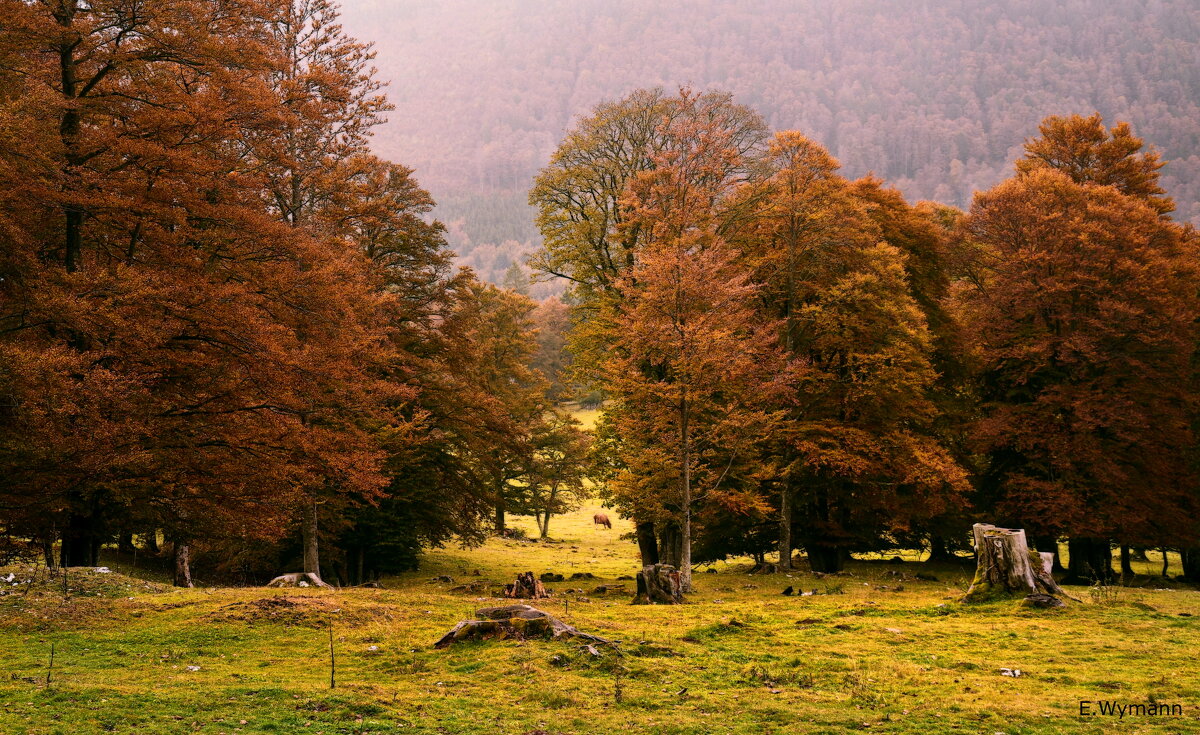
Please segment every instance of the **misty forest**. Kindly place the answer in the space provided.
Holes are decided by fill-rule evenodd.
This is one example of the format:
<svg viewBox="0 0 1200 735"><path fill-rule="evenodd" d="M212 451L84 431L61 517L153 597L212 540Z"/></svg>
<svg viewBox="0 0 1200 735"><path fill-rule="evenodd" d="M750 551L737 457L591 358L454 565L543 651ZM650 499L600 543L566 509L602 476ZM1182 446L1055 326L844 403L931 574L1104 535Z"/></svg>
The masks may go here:
<svg viewBox="0 0 1200 735"><path fill-rule="evenodd" d="M0 733L680 733L1200 733L1200 135L1200 7L1181 0L1031 2L547 0L0 0Z"/></svg>

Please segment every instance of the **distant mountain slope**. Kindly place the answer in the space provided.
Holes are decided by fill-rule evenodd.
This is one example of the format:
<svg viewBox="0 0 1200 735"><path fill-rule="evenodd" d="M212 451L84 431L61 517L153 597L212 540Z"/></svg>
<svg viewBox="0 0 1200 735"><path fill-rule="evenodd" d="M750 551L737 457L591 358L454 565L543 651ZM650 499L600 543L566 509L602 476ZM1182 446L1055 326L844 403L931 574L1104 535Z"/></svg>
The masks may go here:
<svg viewBox="0 0 1200 735"><path fill-rule="evenodd" d="M715 86L731 90L739 101L758 108L774 128L798 128L830 147L852 177L873 170L901 188L910 199L933 199L964 207L975 189L986 188L1007 174L1022 142L1046 115L1100 110L1108 122L1128 120L1171 161L1162 178L1179 205L1177 218L1200 222L1200 4L1192 0L945 0L760 0L754 3L701 0L345 0L344 23L354 35L377 43L379 69L397 109L377 138L378 151L416 168L419 178L446 206L438 215L455 222L455 244L468 259L479 244L492 243L484 274L496 278L507 267L504 240L514 254L536 235L523 197L531 178L545 162L572 119L601 101L643 86Z"/></svg>

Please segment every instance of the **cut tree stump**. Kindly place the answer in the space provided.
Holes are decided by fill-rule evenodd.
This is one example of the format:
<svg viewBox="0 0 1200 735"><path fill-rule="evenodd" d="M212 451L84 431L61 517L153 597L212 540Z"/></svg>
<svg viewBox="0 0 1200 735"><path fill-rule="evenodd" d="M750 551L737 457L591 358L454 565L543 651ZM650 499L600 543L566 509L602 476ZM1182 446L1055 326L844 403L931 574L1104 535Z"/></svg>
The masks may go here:
<svg viewBox="0 0 1200 735"><path fill-rule="evenodd" d="M271 587L312 586L323 588L332 588L332 586L324 582L317 574L311 573L290 573L278 576L271 580L266 586Z"/></svg>
<svg viewBox="0 0 1200 735"><path fill-rule="evenodd" d="M532 637L550 637L557 639L578 638L587 641L604 644L618 651L616 642L591 634L585 633L546 612L528 605L519 604L499 607L489 607L476 610L477 619L460 621L434 644L434 648L443 648L460 641L475 639L514 639L521 640Z"/></svg>
<svg viewBox="0 0 1200 735"><path fill-rule="evenodd" d="M1050 575L1053 555L1048 553L1041 554L1028 548L1024 530L999 528L988 524L974 524L973 530L977 555L977 570L972 584L963 599L964 602L978 602L1011 596L1035 596L1042 597L1058 595L1069 597ZM1047 606L1043 599L1038 606Z"/></svg>
<svg viewBox="0 0 1200 735"><path fill-rule="evenodd" d="M542 599L551 597L551 595L542 584L534 575L532 571L519 573L513 583L505 586L504 597L515 599Z"/></svg>
<svg viewBox="0 0 1200 735"><path fill-rule="evenodd" d="M673 566L666 564L655 564L643 568L637 575L637 592L632 604L680 604L684 602L680 572Z"/></svg>

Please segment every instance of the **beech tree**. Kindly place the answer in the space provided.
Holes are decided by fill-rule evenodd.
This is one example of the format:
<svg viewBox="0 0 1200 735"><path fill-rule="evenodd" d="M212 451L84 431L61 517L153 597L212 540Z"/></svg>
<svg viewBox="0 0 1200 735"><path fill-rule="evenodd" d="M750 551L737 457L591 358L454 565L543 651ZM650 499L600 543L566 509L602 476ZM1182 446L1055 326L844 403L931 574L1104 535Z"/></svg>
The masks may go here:
<svg viewBox="0 0 1200 735"><path fill-rule="evenodd" d="M605 382L622 406L615 423L619 434L654 442L648 453L640 443L634 456L626 456L611 492L620 496L624 484L640 495L647 480L663 484L672 505L677 505L680 534L679 566L684 590L691 590L693 505L698 497L723 497L733 504L736 488L724 484L726 472L712 462L715 450L748 454L770 418L758 406L770 383L775 335L756 320L752 302L756 288L718 232L721 217L718 202L728 196L734 186L730 176L740 155L729 131L702 111L709 102L684 90L680 103L697 111L663 123L670 144L656 156L656 167L633 180L624 202L631 216L626 226L640 230L645 238L633 268L618 281L619 301L605 320L613 346L603 364ZM756 505L751 494L738 499Z"/></svg>
<svg viewBox="0 0 1200 735"><path fill-rule="evenodd" d="M570 307L557 296L551 296L539 303L532 315L536 327L538 348L533 361L533 367L543 374L549 385L549 397L556 400L569 400L574 391L569 375L571 367L571 355L567 347L567 337L571 328Z"/></svg>
<svg viewBox="0 0 1200 735"><path fill-rule="evenodd" d="M823 148L796 132L778 133L763 160L764 177L739 191L739 205L751 212L731 235L762 284L759 308L781 324L780 343L793 362L789 393L779 406L787 412L771 435L770 454L779 459L775 481L780 487L780 564L789 567L795 515L814 571L837 572L851 548L874 548L884 537L903 534L949 507L967 488L966 475L931 429L938 411L931 399L936 376L930 358L932 344L924 314L913 297L905 254L887 242L880 222L892 222L895 215L908 215L907 205L893 200L870 181L853 186L837 173L838 163ZM886 205L894 214L878 213Z"/></svg>
<svg viewBox="0 0 1200 735"><path fill-rule="evenodd" d="M1145 196L1124 194L1120 186L1095 183L1049 166L1021 166L1021 174L976 197L966 224L966 233L983 251L982 281L963 286L959 298L966 338L978 362L982 415L973 428L974 441L990 460L982 485L1002 517L1047 536L1070 535L1070 577L1074 581L1111 575L1109 540L1146 545L1185 545L1195 511L1194 480L1184 458L1190 444L1191 358L1196 336L1196 244L1194 234L1160 217L1163 207ZM1152 179L1142 191L1155 189Z"/></svg>
<svg viewBox="0 0 1200 735"><path fill-rule="evenodd" d="M390 331L394 347L387 370L388 381L412 389L414 397L401 396L397 419L377 427L376 437L387 456L383 470L388 479L385 498L349 509L350 522L337 539L344 556L344 578L357 582L377 576L416 568L421 547L440 547L453 539L468 544L480 543L494 530L498 512L508 512L510 503L524 502L525 485L518 481L528 475L535 437L545 406L545 385L528 364L537 344L528 317L534 306L527 298L477 281L469 270L459 270L424 287L428 297L401 300Z"/></svg>
<svg viewBox="0 0 1200 735"><path fill-rule="evenodd" d="M1047 117L1039 126L1040 137L1027 140L1024 146L1025 156L1016 162L1017 174L1024 175L1046 167L1060 171L1076 182L1112 186L1125 195L1138 198L1161 215L1167 215L1175 209L1174 202L1159 185L1159 171L1166 164L1153 149L1143 151L1144 142L1134 135L1128 122L1120 122L1109 130L1105 128L1100 113L1085 117L1079 115Z"/></svg>
<svg viewBox="0 0 1200 735"><path fill-rule="evenodd" d="M551 516L577 509L588 496L587 478L589 473L588 462L590 443L588 435L579 428L579 421L568 414L552 409L536 423L531 437L532 451L529 466L523 479L525 484L525 494L521 509L533 512L538 526L540 538L547 538Z"/></svg>
<svg viewBox="0 0 1200 735"><path fill-rule="evenodd" d="M731 154L722 158L720 175L727 183L748 178L752 161L767 135L765 123L755 111L733 103L730 94L718 92L670 96L661 89L637 90L618 101L600 104L571 130L536 180L528 200L537 209L544 245L529 261L536 272L565 278L570 284L572 328L567 341L572 357L572 381L602 391L608 388L600 363L616 345L612 338L612 323L599 316L619 307L623 295L616 282L634 267L651 231L631 211L627 190L639 175L656 169L665 150L687 145L673 137L688 123L709 125L723 136ZM677 563L678 529L672 513L660 518L656 527L654 503L627 508L637 524L640 539L656 539L655 544L643 543L643 551L657 556L660 544ZM637 443L637 438L622 433L620 440L613 434L602 445L611 449L619 442Z"/></svg>
<svg viewBox="0 0 1200 735"><path fill-rule="evenodd" d="M370 215L359 208L370 199L357 199L343 190L346 180L356 180L368 187L394 186L397 175L403 180L404 173L387 171L364 172L373 165L367 159L367 138L370 128L382 121L381 114L390 108L369 65L374 54L369 46L347 36L338 24L338 8L329 0L290 0L270 14L268 26L273 47L278 55L269 82L279 102L280 125L278 131L251 140L252 157L260 164L271 205L283 221L317 239L337 237L347 233L330 225L359 225L356 234L365 241L368 256L380 234L372 230ZM335 478L323 477L307 490L300 509L304 572L320 575L319 543L319 508L346 496L334 486ZM387 182L369 181L372 176L393 179ZM370 205L379 206L378 196Z"/></svg>
<svg viewBox="0 0 1200 735"><path fill-rule="evenodd" d="M20 59L20 88L4 99L5 135L22 143L4 146L2 165L6 238L2 295L5 404L13 407L3 421L5 521L43 539L61 538L64 565L95 564L100 545L120 527L163 529L181 562L196 538L272 538L285 526L279 510L296 502L295 488L329 484L368 497L379 491L379 454L359 420L375 409L378 383L366 370L380 339L378 295L371 290L366 263L340 241L293 228L270 217L262 168L246 152L249 142L281 134L281 100L265 82L278 67L268 5L195 1L151 6L121 2L3 3L5 56Z"/></svg>

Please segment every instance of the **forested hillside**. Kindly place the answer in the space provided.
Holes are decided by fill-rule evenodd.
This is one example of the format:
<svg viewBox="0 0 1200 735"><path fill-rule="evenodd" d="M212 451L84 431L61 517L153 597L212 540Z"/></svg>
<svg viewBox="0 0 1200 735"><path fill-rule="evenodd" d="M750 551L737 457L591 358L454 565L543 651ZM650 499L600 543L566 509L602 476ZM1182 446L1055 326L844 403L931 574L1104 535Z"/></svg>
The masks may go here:
<svg viewBox="0 0 1200 735"><path fill-rule="evenodd" d="M553 0L545 2L450 0L348 0L344 9L347 30L376 44L380 76L391 81L389 93L397 108L375 139L377 151L412 165L441 205L437 214L450 225L450 243L487 277L498 280L526 240L537 238L524 194L574 116L638 87L714 86L734 92L735 100L759 110L773 129L799 129L829 149L851 177L873 170L913 200L930 199L965 208L973 191L988 188L1006 175L1024 139L1045 115L1100 112L1109 123L1125 119L1170 162L1162 181L1178 203L1177 219L1200 221L1200 6L1188 0L1070 0L1054 3L1026 0L927 2L772 0L749 4L694 0Z"/></svg>

